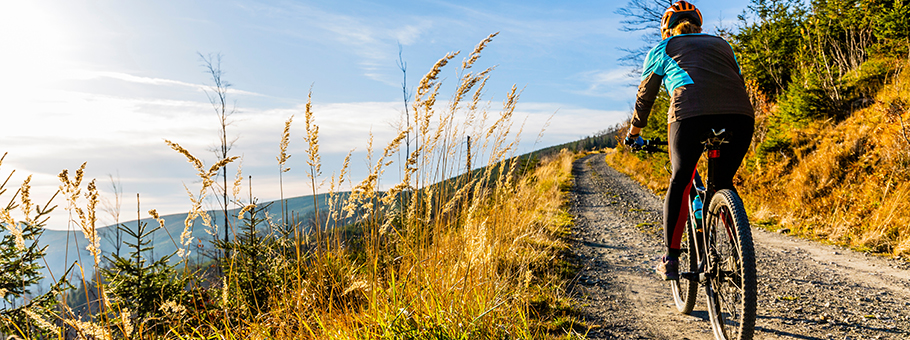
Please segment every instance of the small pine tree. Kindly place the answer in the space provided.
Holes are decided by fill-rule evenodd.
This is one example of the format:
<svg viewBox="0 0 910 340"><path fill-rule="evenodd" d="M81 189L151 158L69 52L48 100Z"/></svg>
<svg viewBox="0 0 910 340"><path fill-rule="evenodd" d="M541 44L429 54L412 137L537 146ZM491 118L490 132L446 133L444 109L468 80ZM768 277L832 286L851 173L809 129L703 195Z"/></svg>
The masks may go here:
<svg viewBox="0 0 910 340"><path fill-rule="evenodd" d="M187 293L184 288L186 284L186 278L178 275L174 265L169 264L170 259L174 256L176 252L156 260L147 258L153 249L150 236L162 226L149 229L147 224L140 221L135 229L130 229L124 223L117 226L134 242L124 241L125 245L131 250L126 258L113 254L107 258L111 266L102 270L103 274L109 283L106 291L114 297L120 303L120 307L129 310L129 314L140 324L145 324L145 329L150 329L159 333L167 329L160 321L166 315L161 306L168 305L182 306L187 298ZM134 322L131 320L119 320L123 322ZM141 327L131 327L137 331Z"/></svg>
<svg viewBox="0 0 910 340"><path fill-rule="evenodd" d="M0 209L0 225L6 232L0 240L0 296L4 301L3 308L0 308L0 333L21 336L27 338L37 338L57 334L56 326L46 320L53 320L53 308L56 303L58 294L70 286L65 279L67 273L45 293L33 297L31 289L43 279L40 270L44 267L39 264L46 254L46 246L40 246L38 240L43 233L48 214L56 208L50 206L53 196L45 206L35 205L30 198L30 175L15 194L5 208ZM15 221L10 212L18 208L21 212L25 220ZM6 191L4 181L0 186L0 195ZM5 153L0 159L0 164L5 157Z"/></svg>
<svg viewBox="0 0 910 340"><path fill-rule="evenodd" d="M228 302L238 304L239 311L257 313L263 313L268 311L268 302L271 292L276 286L280 279L274 265L276 260L281 261L280 253L275 249L277 245L274 237L265 234L257 227L265 221L264 213L270 205L257 206L255 202L243 210L243 233L230 242L217 242L216 246L226 251L230 256L226 261L222 262L222 269L225 274L225 287L234 299Z"/></svg>
<svg viewBox="0 0 910 340"><path fill-rule="evenodd" d="M43 276L39 272L43 267L38 262L45 257L47 246L40 246L36 241L43 232L43 227L33 223L2 223L3 227L10 232L6 233L0 241L0 276L0 294L9 303L31 294L29 287L39 283ZM8 215L8 208L3 212Z"/></svg>

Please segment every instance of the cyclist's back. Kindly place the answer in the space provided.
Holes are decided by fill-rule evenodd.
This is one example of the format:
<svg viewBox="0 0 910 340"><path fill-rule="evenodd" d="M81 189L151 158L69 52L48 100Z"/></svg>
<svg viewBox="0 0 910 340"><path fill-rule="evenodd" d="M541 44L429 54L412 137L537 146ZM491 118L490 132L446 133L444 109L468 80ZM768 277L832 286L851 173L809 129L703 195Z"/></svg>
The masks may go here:
<svg viewBox="0 0 910 340"><path fill-rule="evenodd" d="M704 34L682 34L665 39L648 53L638 99L653 101L659 91L661 83L665 83L667 91L671 94L671 102L668 114L668 123L683 119L702 115L725 114L740 114L752 116L753 110L744 86L744 82L731 47L724 39L715 36ZM650 108L642 106L640 110L636 110L636 115L642 128L646 123Z"/></svg>

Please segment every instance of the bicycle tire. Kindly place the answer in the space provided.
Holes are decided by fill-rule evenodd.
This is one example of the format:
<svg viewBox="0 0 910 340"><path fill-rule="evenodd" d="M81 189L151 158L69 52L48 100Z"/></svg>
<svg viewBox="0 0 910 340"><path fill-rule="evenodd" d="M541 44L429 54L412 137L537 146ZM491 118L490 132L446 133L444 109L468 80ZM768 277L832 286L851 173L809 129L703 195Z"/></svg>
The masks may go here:
<svg viewBox="0 0 910 340"><path fill-rule="evenodd" d="M694 308L696 300L698 287L698 282L685 279L681 277L679 280L674 280L669 283L675 304L678 311L683 314L690 314ZM686 227L681 244L685 244L687 248L682 251L679 258L679 267L680 271L694 272L697 271L698 263L697 249L695 246L695 230L692 226L691 217L687 222Z"/></svg>
<svg viewBox="0 0 910 340"><path fill-rule="evenodd" d="M716 256L714 275L709 276L705 286L709 316L716 340L752 340L754 332L757 302L757 283L754 246L749 222L741 200L735 192L728 189L717 191L710 203L707 229L708 235L708 256Z"/></svg>

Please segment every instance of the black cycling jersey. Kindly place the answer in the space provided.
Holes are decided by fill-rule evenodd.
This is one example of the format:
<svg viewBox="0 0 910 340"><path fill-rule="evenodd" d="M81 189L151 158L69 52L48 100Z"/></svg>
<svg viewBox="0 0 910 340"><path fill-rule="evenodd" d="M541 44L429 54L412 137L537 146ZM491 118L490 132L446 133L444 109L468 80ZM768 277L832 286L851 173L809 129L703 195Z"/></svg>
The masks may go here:
<svg viewBox="0 0 910 340"><path fill-rule="evenodd" d="M668 123L691 117L722 114L739 114L754 117L754 112L746 90L739 66L730 45L722 38L705 34L685 34L671 37L662 41L648 53L639 87L632 124L637 127L645 127L655 99L662 83L671 96L671 101L668 113Z"/></svg>

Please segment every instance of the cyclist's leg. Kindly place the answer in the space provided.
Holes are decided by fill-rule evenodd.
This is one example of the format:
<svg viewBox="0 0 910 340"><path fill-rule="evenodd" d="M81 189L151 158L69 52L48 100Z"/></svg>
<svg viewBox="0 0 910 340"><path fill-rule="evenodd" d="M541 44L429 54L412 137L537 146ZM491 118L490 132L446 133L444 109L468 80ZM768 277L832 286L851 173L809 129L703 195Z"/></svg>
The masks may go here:
<svg viewBox="0 0 910 340"><path fill-rule="evenodd" d="M706 117L693 117L671 123L668 127L668 144L672 167L672 173L664 207L664 225L665 237L668 255L672 258L678 257L680 250L680 243L687 219L688 209L688 194L691 189L692 181L699 158L703 149L699 139L706 129Z"/></svg>
<svg viewBox="0 0 910 340"><path fill-rule="evenodd" d="M729 143L722 145L720 159L716 164L714 177L716 190L727 189L735 190L732 181L746 154L751 143L754 129L754 119L748 116L742 115L728 114L730 115L719 115L712 125L726 129L730 134Z"/></svg>

